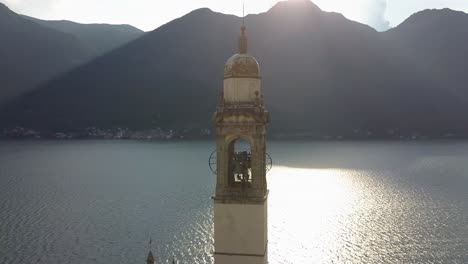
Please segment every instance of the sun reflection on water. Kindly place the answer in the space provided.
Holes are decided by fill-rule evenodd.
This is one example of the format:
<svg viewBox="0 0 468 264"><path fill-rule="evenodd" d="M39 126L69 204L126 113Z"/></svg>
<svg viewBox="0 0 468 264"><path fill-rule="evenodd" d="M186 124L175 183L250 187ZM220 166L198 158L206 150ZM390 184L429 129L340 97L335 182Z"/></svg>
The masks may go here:
<svg viewBox="0 0 468 264"><path fill-rule="evenodd" d="M348 224L350 217L355 211L355 201L358 197L358 193L354 189L352 177L348 177L352 171L336 169L310 169L283 167L275 167L270 173L268 177L270 193L269 204L275 206L269 206L269 259L271 263L327 263L340 262L340 257L347 248L346 243L353 243L353 234L344 229ZM281 256L276 254L281 251Z"/></svg>

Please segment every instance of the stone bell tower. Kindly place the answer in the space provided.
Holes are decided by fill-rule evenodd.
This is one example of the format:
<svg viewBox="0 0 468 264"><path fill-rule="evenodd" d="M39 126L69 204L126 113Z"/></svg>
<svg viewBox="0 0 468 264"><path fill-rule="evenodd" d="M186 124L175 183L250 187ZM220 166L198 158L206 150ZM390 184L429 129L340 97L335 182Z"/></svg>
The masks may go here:
<svg viewBox="0 0 468 264"><path fill-rule="evenodd" d="M214 214L215 264L261 264L268 263L267 256L267 206L268 192L266 178L266 128L269 121L269 114L264 108L259 65L255 58L247 54L247 39L245 33L246 28L243 24L239 44L239 53L232 56L226 63L224 73L224 88L220 98L218 106L213 118L216 129L217 158L216 167L217 180L214 201ZM238 150L239 141L245 143L245 149Z"/></svg>

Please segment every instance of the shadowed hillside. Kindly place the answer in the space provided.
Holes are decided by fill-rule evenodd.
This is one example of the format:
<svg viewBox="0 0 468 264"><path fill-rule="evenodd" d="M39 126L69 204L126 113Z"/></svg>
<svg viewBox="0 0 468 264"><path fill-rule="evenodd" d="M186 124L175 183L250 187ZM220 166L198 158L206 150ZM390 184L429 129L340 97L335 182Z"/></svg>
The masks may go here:
<svg viewBox="0 0 468 264"><path fill-rule="evenodd" d="M55 29L62 32L71 34L75 36L87 46L92 51L94 56L102 55L131 41L136 39L144 34L144 32L136 28L129 25L90 24L82 24L64 20L60 21L50 21L37 19L24 16L28 19L49 28Z"/></svg>
<svg viewBox="0 0 468 264"><path fill-rule="evenodd" d="M425 11L414 15L398 27L380 34L370 27L349 20L339 14L323 12L310 1L280 2L268 12L246 17L249 52L257 57L261 65L266 104L272 115L272 132L276 135L292 135L362 137L390 137L422 135L439 137L450 134L468 135L468 125L464 121L468 107L466 100L468 76L460 73L467 69L468 14L447 10ZM3 108L1 119L4 127L21 126L50 131L71 131L93 126L104 128L128 127L132 129L146 129L156 127L182 130L189 129L211 128L210 118L215 108L218 94L222 87L223 65L226 59L236 51L241 20L237 17L215 13L207 9L199 9L152 32L49 83Z"/></svg>
<svg viewBox="0 0 468 264"><path fill-rule="evenodd" d="M0 2L0 37L1 41L0 46L0 103L31 88L31 86L47 79L51 76L76 66L90 58L91 53L75 36L61 32L39 25L20 16L10 10Z"/></svg>

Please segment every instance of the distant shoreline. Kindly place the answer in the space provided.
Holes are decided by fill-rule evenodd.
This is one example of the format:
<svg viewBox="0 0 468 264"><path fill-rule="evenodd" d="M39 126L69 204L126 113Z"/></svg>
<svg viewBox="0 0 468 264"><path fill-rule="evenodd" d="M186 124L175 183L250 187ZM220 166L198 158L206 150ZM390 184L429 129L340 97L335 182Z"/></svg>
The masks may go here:
<svg viewBox="0 0 468 264"><path fill-rule="evenodd" d="M401 142L413 142L436 141L461 141L468 140L468 137L428 137L406 138L373 137L371 138L329 138L309 137L281 136L281 137L272 135L268 137L268 141L305 141L328 142L367 142L378 141ZM45 137L29 137L25 136L21 137L14 137L0 136L0 141L94 141L92 140L101 141L138 141L157 142L198 141L210 141L214 140L214 136L194 137L183 137L161 138L117 138L95 137L69 137L65 138Z"/></svg>

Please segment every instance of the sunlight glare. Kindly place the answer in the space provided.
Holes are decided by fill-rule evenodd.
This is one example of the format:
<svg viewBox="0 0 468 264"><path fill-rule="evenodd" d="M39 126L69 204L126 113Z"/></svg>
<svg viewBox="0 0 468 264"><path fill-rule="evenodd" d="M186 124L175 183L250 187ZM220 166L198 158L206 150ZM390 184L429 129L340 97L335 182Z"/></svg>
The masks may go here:
<svg viewBox="0 0 468 264"><path fill-rule="evenodd" d="M290 251L290 263L329 263L339 250L343 248L343 235L340 227L346 226L346 221L354 210L354 200L358 198L353 186L351 177L347 177L347 171L336 169L311 169L280 167L274 167L268 177L270 193L269 203L276 205L269 207L270 228L269 232L270 240L270 260L275 262L275 248Z"/></svg>

